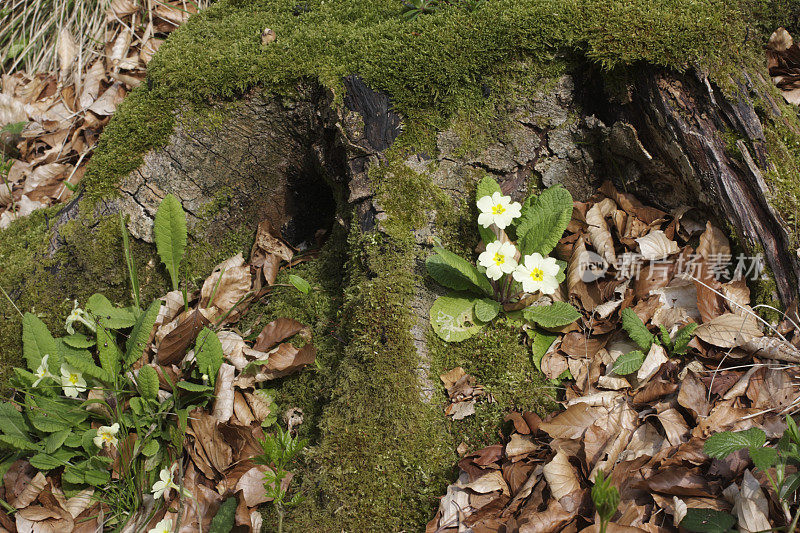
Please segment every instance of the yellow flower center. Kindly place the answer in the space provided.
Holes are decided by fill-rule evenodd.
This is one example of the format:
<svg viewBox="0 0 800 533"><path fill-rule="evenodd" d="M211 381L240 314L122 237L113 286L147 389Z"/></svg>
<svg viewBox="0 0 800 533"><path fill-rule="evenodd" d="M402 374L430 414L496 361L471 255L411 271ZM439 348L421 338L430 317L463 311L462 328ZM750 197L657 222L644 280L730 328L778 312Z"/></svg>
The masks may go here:
<svg viewBox="0 0 800 533"><path fill-rule="evenodd" d="M502 214L507 210L500 204L496 204L492 209L493 214L498 215Z"/></svg>
<svg viewBox="0 0 800 533"><path fill-rule="evenodd" d="M78 376L75 374L70 374L69 378L69 382L73 385L77 384L78 380Z"/></svg>
<svg viewBox="0 0 800 533"><path fill-rule="evenodd" d="M107 432L105 433L103 433L102 438L104 441L109 442L113 441L113 435Z"/></svg>
<svg viewBox="0 0 800 533"><path fill-rule="evenodd" d="M535 281L542 281L543 279L543 272L542 270L538 268L534 268L531 272L530 274L531 278Z"/></svg>
<svg viewBox="0 0 800 533"><path fill-rule="evenodd" d="M499 253L496 253L494 257L494 262L498 265L502 265L505 261L505 256Z"/></svg>

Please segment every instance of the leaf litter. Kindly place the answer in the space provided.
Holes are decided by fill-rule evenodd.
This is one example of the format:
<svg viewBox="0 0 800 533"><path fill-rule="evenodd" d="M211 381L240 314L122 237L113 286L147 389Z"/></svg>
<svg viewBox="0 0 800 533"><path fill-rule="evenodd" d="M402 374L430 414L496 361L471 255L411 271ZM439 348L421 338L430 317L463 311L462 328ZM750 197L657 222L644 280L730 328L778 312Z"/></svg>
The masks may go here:
<svg viewBox="0 0 800 533"><path fill-rule="evenodd" d="M714 433L759 428L771 439L779 438L786 427L782 417L798 408L800 392L797 388L800 332L790 319L769 327L752 312L747 285L722 264L731 254L726 234L709 222L703 226L687 207L671 214L646 206L607 183L586 203L575 202L573 218L555 251L560 259L571 261L562 294L583 313L577 327L560 331L552 345L543 348L531 341L532 354L548 378L555 380L567 374L560 399L563 409L541 420L533 413L508 412L502 442L474 451L459 445L459 476L441 499L436 516L428 523L427 532L525 532L600 531L590 493L596 474L602 470L619 490L621 501L607 531L675 532L689 508L716 509L736 516L743 531L758 531L785 523L779 500L762 473L754 469L747 454L736 453L721 461L703 453L703 442ZM652 342L632 373L615 373L616 360ZM467 369L457 368L441 376L451 403L456 381L468 379ZM622 317L629 314L631 309L644 325L632 338L622 328ZM677 332L689 323L697 326L684 352L678 353ZM630 263L636 254L646 259L638 272ZM665 329L669 344L652 341L662 336Z"/></svg>

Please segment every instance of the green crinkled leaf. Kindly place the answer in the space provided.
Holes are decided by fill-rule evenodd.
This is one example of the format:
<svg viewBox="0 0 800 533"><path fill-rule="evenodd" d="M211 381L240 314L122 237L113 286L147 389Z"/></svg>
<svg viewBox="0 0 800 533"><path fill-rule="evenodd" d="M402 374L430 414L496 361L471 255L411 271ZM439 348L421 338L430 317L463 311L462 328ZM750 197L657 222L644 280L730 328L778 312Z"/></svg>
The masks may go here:
<svg viewBox="0 0 800 533"><path fill-rule="evenodd" d="M23 325L23 355L26 360L29 370L35 372L41 363L43 357L48 354L52 357L55 357L57 352L57 344L47 327L40 319L31 313L25 313L22 323Z"/></svg>
<svg viewBox="0 0 800 533"><path fill-rule="evenodd" d="M763 430L756 428L752 428L747 430L734 432L726 431L714 434L709 437L704 444L703 450L710 457L719 459L723 459L732 453L744 448L759 448L763 447L766 441L766 436Z"/></svg>
<svg viewBox="0 0 800 533"><path fill-rule="evenodd" d="M73 348L81 349L85 349L95 345L96 343L94 339L90 339L85 335L77 333L75 334L63 337L61 339L65 344Z"/></svg>
<svg viewBox="0 0 800 533"><path fill-rule="evenodd" d="M541 330L537 330L531 333L532 342L531 346L533 362L537 369L541 371L541 363L542 359L558 336Z"/></svg>
<svg viewBox="0 0 800 533"><path fill-rule="evenodd" d="M770 447L749 447L748 450L750 456L756 468L765 472L775 465L777 458L777 450Z"/></svg>
<svg viewBox="0 0 800 533"><path fill-rule="evenodd" d="M545 256L553 250L562 236L572 216L573 206L573 200L571 194L564 188L560 186L554 186L544 190L535 201L531 202L530 207L524 209L517 225L517 241L521 255L528 255L537 252Z"/></svg>
<svg viewBox="0 0 800 533"><path fill-rule="evenodd" d="M616 374L621 376L630 374L639 370L644 362L645 354L641 351L635 350L626 354L620 355L614 363L613 372Z"/></svg>
<svg viewBox="0 0 800 533"><path fill-rule="evenodd" d="M477 269L474 265L455 254L441 247L435 247L434 251L437 255L430 257L426 262L427 269L432 278L444 286L459 291L466 291L475 292L479 294L492 295L493 290L488 278Z"/></svg>
<svg viewBox="0 0 800 533"><path fill-rule="evenodd" d="M214 390L213 387L201 384L194 383L186 381L180 381L176 383L176 387L185 390L189 392L210 392Z"/></svg>
<svg viewBox="0 0 800 533"><path fill-rule="evenodd" d="M477 319L483 322L489 322L495 318L499 313L501 306L497 301L486 298L475 301L474 311Z"/></svg>
<svg viewBox="0 0 800 533"><path fill-rule="evenodd" d="M677 331L674 339L673 340L673 354L685 354L687 350L689 342L691 341L694 331L698 327L697 323L692 322Z"/></svg>
<svg viewBox="0 0 800 533"><path fill-rule="evenodd" d="M686 515L681 522L680 526L688 531L695 533L727 533L731 531L736 522L736 518L732 515L726 512L712 509L692 508L688 508Z"/></svg>
<svg viewBox="0 0 800 533"><path fill-rule="evenodd" d="M88 418L89 412L84 409L77 402L56 397L43 397L39 396L35 398L28 396L26 415L35 428L49 433L77 426Z"/></svg>
<svg viewBox="0 0 800 533"><path fill-rule="evenodd" d="M72 432L70 428L59 431L49 434L44 441L45 448L44 450L46 454L51 454L60 449Z"/></svg>
<svg viewBox="0 0 800 533"><path fill-rule="evenodd" d="M121 363L122 354L117 345L112 335L110 330L98 326L97 331L97 336L98 358L101 368L107 372L108 376L112 379L120 373L121 369L120 361Z"/></svg>
<svg viewBox="0 0 800 533"><path fill-rule="evenodd" d="M28 459L31 465L42 471L47 471L64 466L71 457L75 455L74 452L70 452L69 450L59 450L52 454L42 453L36 454Z"/></svg>
<svg viewBox="0 0 800 533"><path fill-rule="evenodd" d="M655 337L647 328L635 312L630 308L625 308L621 314L623 327L633 341L645 352L649 352L653 342L655 341Z"/></svg>
<svg viewBox="0 0 800 533"><path fill-rule="evenodd" d="M234 495L226 499L222 504L213 519L209 527L209 533L229 533L233 528L235 524L235 515L237 504L237 499Z"/></svg>
<svg viewBox="0 0 800 533"><path fill-rule="evenodd" d="M151 366L145 365L138 371L138 385L139 391L143 398L148 399L156 400L158 395L159 383L157 371Z"/></svg>
<svg viewBox="0 0 800 533"><path fill-rule="evenodd" d="M309 282L299 276L290 273L289 278L289 282L299 291L304 294L308 294L311 289Z"/></svg>
<svg viewBox="0 0 800 533"><path fill-rule="evenodd" d="M106 484L110 481L110 473L106 470L93 469L87 468L84 474L85 482L96 487L101 487Z"/></svg>
<svg viewBox="0 0 800 533"><path fill-rule="evenodd" d="M186 216L179 200L173 194L168 194L161 203L157 211L154 222L154 237L158 254L170 274L173 290L178 289L179 267L185 251L187 239L187 231Z"/></svg>
<svg viewBox="0 0 800 533"><path fill-rule="evenodd" d="M142 447L141 452L145 457L151 457L155 455L159 451L160 447L158 440L150 440Z"/></svg>
<svg viewBox="0 0 800 533"><path fill-rule="evenodd" d="M564 326L572 323L581 318L581 314L571 305L565 302L554 302L553 304L545 306L531 306L523 310L523 315L525 319L546 328L552 328Z"/></svg>
<svg viewBox="0 0 800 533"><path fill-rule="evenodd" d="M85 478L85 473L87 469L87 465L85 461L76 465L70 465L65 468L62 474L62 481L69 483L82 485L86 483Z"/></svg>
<svg viewBox="0 0 800 533"><path fill-rule="evenodd" d="M86 311L94 318L98 325L109 329L116 330L128 328L134 325L136 320L135 315L130 309L118 307L114 306L104 295L96 293L89 298L86 304Z"/></svg>
<svg viewBox="0 0 800 533"><path fill-rule="evenodd" d="M207 375L212 386L215 384L218 372L224 359L224 354L221 343L215 333L208 328L204 328L198 335L195 346L195 358L200 372Z"/></svg>
<svg viewBox="0 0 800 533"><path fill-rule="evenodd" d="M110 382L110 375L104 370L96 365L88 352L87 353L88 357L81 355L68 355L65 357L65 361L85 376L83 377L91 377L106 383Z"/></svg>
<svg viewBox="0 0 800 533"><path fill-rule="evenodd" d="M27 440L30 431L30 427L24 417L22 413L18 411L13 405L7 402L2 402L0 405L0 430L3 434L14 437L22 438Z"/></svg>
<svg viewBox="0 0 800 533"><path fill-rule="evenodd" d="M129 366L141 358L150 339L161 305L161 300L154 300L145 312L140 315L133 328L127 341L126 345L125 364Z"/></svg>
<svg viewBox="0 0 800 533"><path fill-rule="evenodd" d="M485 196L491 196L496 192L503 193L499 185L494 179L487 175L478 183L476 191L476 201ZM496 241L497 237L490 228L485 228L478 224L479 233L483 242L486 244Z"/></svg>
<svg viewBox="0 0 800 533"><path fill-rule="evenodd" d="M430 319L433 329L440 338L447 342L460 342L472 336L484 326L476 319L474 312L475 298L452 296L442 296L435 301L430 311Z"/></svg>
<svg viewBox="0 0 800 533"><path fill-rule="evenodd" d="M3 447L18 451L40 451L41 446L30 441L16 436L6 435L0 435L0 447Z"/></svg>

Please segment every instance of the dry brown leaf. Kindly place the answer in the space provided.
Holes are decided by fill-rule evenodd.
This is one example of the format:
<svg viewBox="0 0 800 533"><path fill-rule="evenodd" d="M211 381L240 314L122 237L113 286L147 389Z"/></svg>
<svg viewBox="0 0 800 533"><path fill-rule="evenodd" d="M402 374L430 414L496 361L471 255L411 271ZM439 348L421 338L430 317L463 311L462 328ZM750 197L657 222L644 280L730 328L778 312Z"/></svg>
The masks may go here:
<svg viewBox="0 0 800 533"><path fill-rule="evenodd" d="M659 344L653 343L640 368L637 372L636 378L640 385L646 383L659 369L662 365L668 361L665 349Z"/></svg>
<svg viewBox="0 0 800 533"><path fill-rule="evenodd" d="M694 372L689 371L680 383L680 389L677 400L680 405L692 413L696 421L701 417L706 417L710 413L711 407L707 399L707 392L706 388Z"/></svg>
<svg viewBox="0 0 800 533"><path fill-rule="evenodd" d="M102 95L91 104L87 109L101 116L112 115L125 95L125 90L122 84L118 82L116 82L105 90Z"/></svg>
<svg viewBox="0 0 800 533"><path fill-rule="evenodd" d="M730 244L726 235L709 221L706 225L705 231L700 235L700 242L697 249L697 253L704 258L709 265L720 266L726 264L730 259L731 251Z"/></svg>
<svg viewBox="0 0 800 533"><path fill-rule="evenodd" d="M223 315L234 309L236 305L241 303L252 287L252 278L249 265L245 265L240 252L238 255L219 265L205 281L201 291L201 307L206 308L217 307Z"/></svg>
<svg viewBox="0 0 800 533"><path fill-rule="evenodd" d="M667 238L663 231L659 230L651 230L648 234L641 238L635 239L639 246L643 259L650 261L656 261L664 259L671 255L680 252L677 242Z"/></svg>
<svg viewBox="0 0 800 533"><path fill-rule="evenodd" d="M244 355L243 351L246 345L242 337L234 332L224 330L216 333L222 345L223 353L228 361L240 372L248 363Z"/></svg>
<svg viewBox="0 0 800 533"><path fill-rule="evenodd" d="M253 349L260 351L266 351L270 349L274 346L292 337L307 328L303 324L295 320L281 317L271 322L264 327L253 345Z"/></svg>
<svg viewBox="0 0 800 533"><path fill-rule="evenodd" d="M269 469L267 466L259 465L250 469L241 476L236 484L235 491L237 492L241 490L241 497L248 507L254 507L271 500L267 495L264 483L265 473Z"/></svg>
<svg viewBox="0 0 800 533"><path fill-rule="evenodd" d="M510 495L510 490L502 474L499 470L495 470L489 472L468 484L465 487L481 494L490 493L495 491L499 491L503 494Z"/></svg>
<svg viewBox="0 0 800 533"><path fill-rule="evenodd" d="M199 310L195 310L178 323L176 327L165 336L158 346L157 356L159 365L169 365L174 364L181 360L185 354L188 348L195 340L202 329L210 323Z"/></svg>
<svg viewBox="0 0 800 533"><path fill-rule="evenodd" d="M704 341L716 346L724 348L731 348L743 345L762 335L761 331L756 320L751 315L739 316L731 313L727 313L713 319L709 322L703 324L695 330L695 335Z"/></svg>
<svg viewBox="0 0 800 533"><path fill-rule="evenodd" d="M531 435L523 435L518 433L514 433L511 438L505 449L506 455L513 460L518 456L530 454L538 449L538 446Z"/></svg>
<svg viewBox="0 0 800 533"><path fill-rule="evenodd" d="M221 423L228 422L233 414L234 408L234 389L233 384L235 367L229 364L223 363L220 368L216 380L215 391L216 399L214 403L213 416Z"/></svg>
<svg viewBox="0 0 800 533"><path fill-rule="evenodd" d="M226 471L233 461L233 451L221 433L217 419L200 409L196 409L190 413L190 420L191 434L195 439L194 448L201 448L208 460L208 465L221 474ZM195 461L198 467L205 473L205 469Z"/></svg>
<svg viewBox="0 0 800 533"><path fill-rule="evenodd" d="M606 198L591 207L586 214L586 221L588 225L589 238L591 243L599 255L603 257L607 264L616 266L616 254L614 249L613 238L610 232L605 218L612 215L616 211L617 207L613 200Z"/></svg>
<svg viewBox="0 0 800 533"><path fill-rule="evenodd" d="M666 437L669 443L674 446L680 445L687 440L690 430L683 416L675 408L668 408L658 412L657 417L663 426Z"/></svg>
<svg viewBox="0 0 800 533"><path fill-rule="evenodd" d="M19 509L29 506L37 498L44 488L46 484L46 479L43 473L39 472L24 486L24 489L14 498L9 501L10 504Z"/></svg>
<svg viewBox="0 0 800 533"><path fill-rule="evenodd" d="M737 517L739 530L744 533L752 533L771 530L772 526L768 518L769 514L769 503L763 492L759 483L749 470L745 470L740 490L734 506L734 512Z"/></svg>
<svg viewBox="0 0 800 533"><path fill-rule="evenodd" d="M744 350L753 355L761 358L796 363L800 363L800 351L792 344L777 337L765 336L750 339L741 345Z"/></svg>
<svg viewBox="0 0 800 533"><path fill-rule="evenodd" d="M275 351L271 352L266 365L266 373L273 379L287 375L307 365L313 364L316 356L316 350L313 344L309 343L299 349L296 348L290 344L284 343L278 347Z"/></svg>
<svg viewBox="0 0 800 533"><path fill-rule="evenodd" d="M62 26L58 37L57 46L57 50L59 69L59 77L63 82L68 78L71 73L78 49L78 46L73 36L66 26Z"/></svg>
<svg viewBox="0 0 800 533"><path fill-rule="evenodd" d="M241 392L237 391L234 394L233 413L240 424L248 426L254 421L256 420L254 415L244 396Z"/></svg>
<svg viewBox="0 0 800 533"><path fill-rule="evenodd" d="M564 412L559 414L550 420L542 422L539 429L545 432L553 438L577 439L581 438L586 429L594 423L601 416L608 412L603 408L592 407L584 403L579 403L568 407Z"/></svg>
<svg viewBox="0 0 800 533"><path fill-rule="evenodd" d="M561 533L566 525L574 519L576 512L569 512L561 505L557 499L552 499L549 503L547 509L542 512L537 512L533 506L526 507L520 517L518 533ZM529 512L524 511L530 508Z"/></svg>

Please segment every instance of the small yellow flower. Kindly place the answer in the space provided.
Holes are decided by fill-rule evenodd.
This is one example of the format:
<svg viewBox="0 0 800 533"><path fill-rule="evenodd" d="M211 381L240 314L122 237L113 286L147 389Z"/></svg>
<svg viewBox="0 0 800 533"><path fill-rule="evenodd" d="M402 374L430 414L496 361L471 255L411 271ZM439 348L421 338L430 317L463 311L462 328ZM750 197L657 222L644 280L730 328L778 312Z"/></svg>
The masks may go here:
<svg viewBox="0 0 800 533"><path fill-rule="evenodd" d="M65 362L61 367L61 384L65 395L69 397L76 398L78 394L86 391L86 382L79 371Z"/></svg>
<svg viewBox="0 0 800 533"><path fill-rule="evenodd" d="M41 381L45 378L51 378L55 379L55 377L49 372L48 365L49 354L45 354L43 357L41 362L35 373L37 378L32 386L34 387L38 386Z"/></svg>
<svg viewBox="0 0 800 533"><path fill-rule="evenodd" d="M172 533L173 524L171 519L167 519L165 518L156 524L154 528L150 529L148 533Z"/></svg>
<svg viewBox="0 0 800 533"><path fill-rule="evenodd" d="M489 278L493 280L498 280L505 274L512 273L517 266L516 256L517 251L513 244L506 242L495 241L486 245L486 251L480 254L478 260L479 264L487 269L486 273Z"/></svg>

